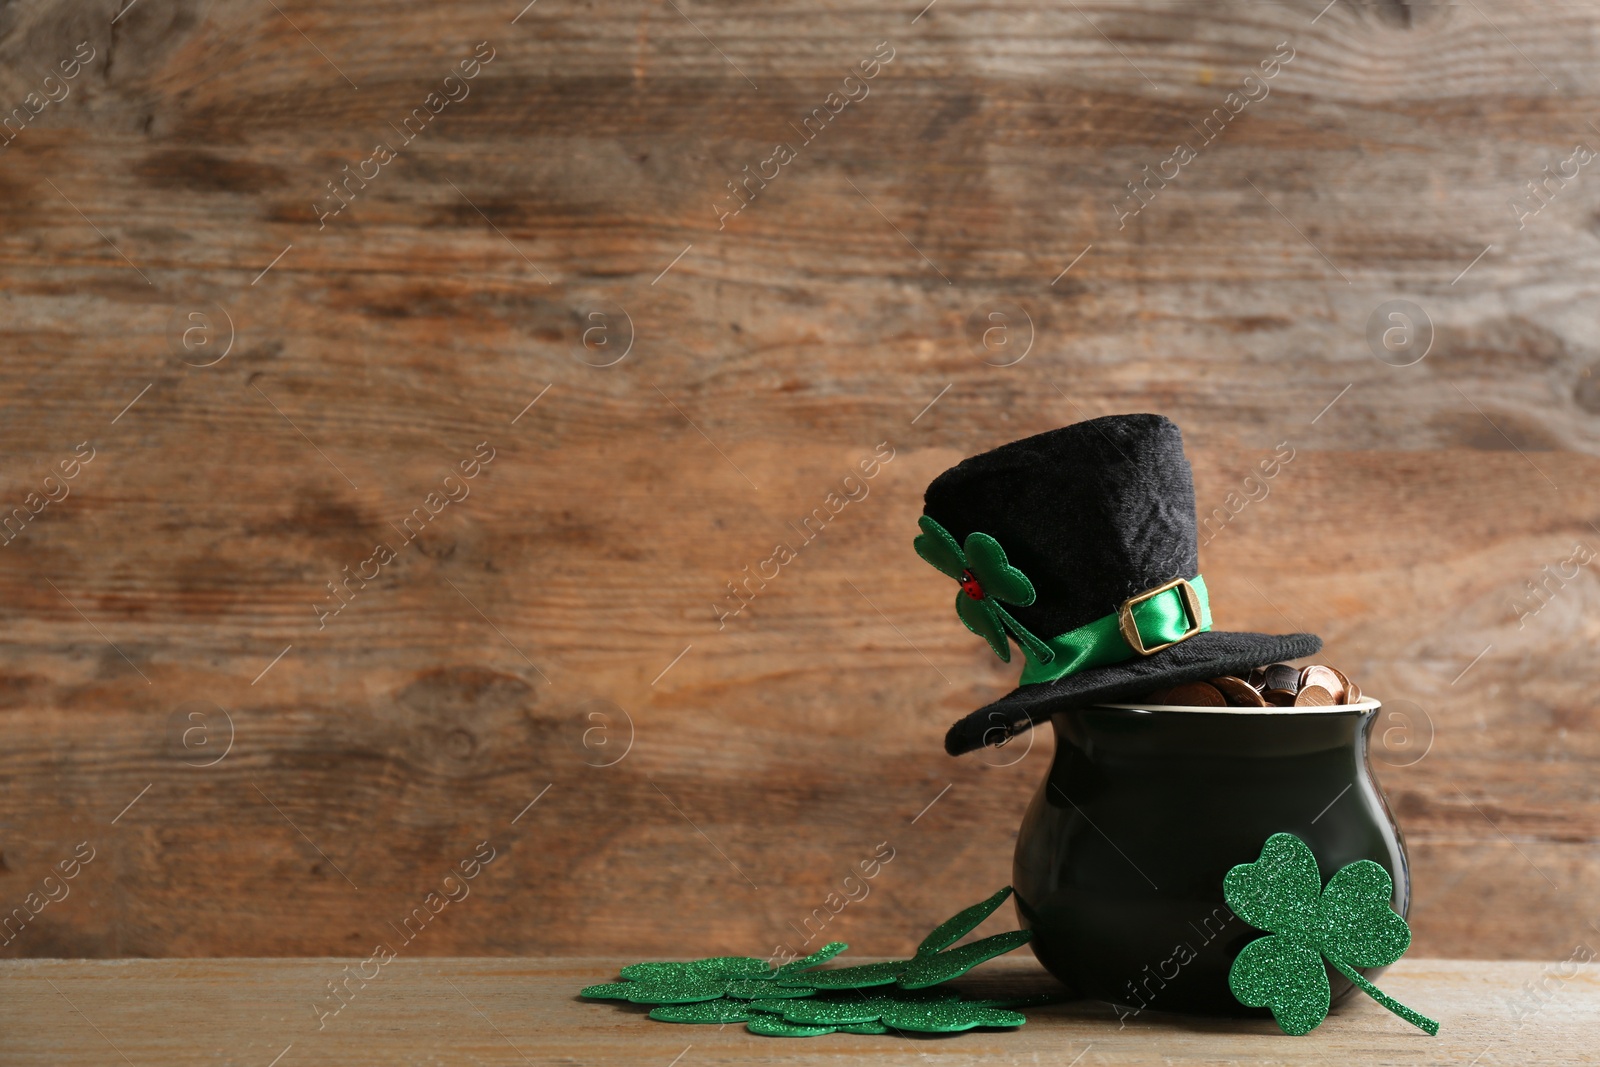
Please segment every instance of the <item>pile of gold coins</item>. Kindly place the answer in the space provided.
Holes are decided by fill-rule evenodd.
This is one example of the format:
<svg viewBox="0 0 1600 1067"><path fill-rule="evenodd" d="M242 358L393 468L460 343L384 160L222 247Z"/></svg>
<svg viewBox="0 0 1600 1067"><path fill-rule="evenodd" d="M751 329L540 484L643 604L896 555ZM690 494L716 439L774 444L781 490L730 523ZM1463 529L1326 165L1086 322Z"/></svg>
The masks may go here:
<svg viewBox="0 0 1600 1067"><path fill-rule="evenodd" d="M1190 682L1155 691L1147 695L1143 702L1159 705L1209 707L1319 707L1357 704L1362 698L1361 689L1336 668L1318 664L1300 668L1280 663L1253 669L1246 677L1220 676L1201 682Z"/></svg>

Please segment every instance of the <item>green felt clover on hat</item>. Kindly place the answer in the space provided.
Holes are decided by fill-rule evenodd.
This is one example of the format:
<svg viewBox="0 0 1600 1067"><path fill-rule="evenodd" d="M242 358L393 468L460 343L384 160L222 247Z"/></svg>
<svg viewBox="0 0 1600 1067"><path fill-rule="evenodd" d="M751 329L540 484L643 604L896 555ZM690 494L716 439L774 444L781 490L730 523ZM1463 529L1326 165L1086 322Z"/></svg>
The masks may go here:
<svg viewBox="0 0 1600 1067"><path fill-rule="evenodd" d="M1054 659L1054 652L1030 632L1003 607L1004 602L1023 608L1036 602L1035 588L1026 575L1010 564L998 540L983 532L971 532L962 546L934 519L925 515L918 521L923 533L914 539L913 546L920 557L962 585L955 602L957 614L969 630L985 639L1001 661L1009 662L1011 657L1008 632L1038 661L1047 663Z"/></svg>

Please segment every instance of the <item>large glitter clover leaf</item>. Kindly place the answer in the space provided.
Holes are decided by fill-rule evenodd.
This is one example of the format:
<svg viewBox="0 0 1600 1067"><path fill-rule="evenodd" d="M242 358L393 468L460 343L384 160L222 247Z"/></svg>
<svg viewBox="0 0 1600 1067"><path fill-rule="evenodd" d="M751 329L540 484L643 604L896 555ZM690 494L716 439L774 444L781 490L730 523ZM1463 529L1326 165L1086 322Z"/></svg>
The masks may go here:
<svg viewBox="0 0 1600 1067"><path fill-rule="evenodd" d="M962 545L935 519L925 515L918 520L922 533L913 540L913 547L921 558L962 585L955 604L958 616L968 629L984 639L1002 661L1010 662L1008 631L1038 664L1052 662L1055 653L1012 616L1002 604L1025 607L1033 604L1036 598L1034 586L1025 574L1009 563L1002 547L992 536L981 532L970 533Z"/></svg>
<svg viewBox="0 0 1600 1067"><path fill-rule="evenodd" d="M1324 960L1387 1009L1433 1036L1440 1025L1401 1004L1371 984L1355 968L1384 967L1398 960L1409 946L1411 934L1405 920L1390 908L1392 882L1385 868L1370 860L1360 860L1340 868L1323 888L1315 856L1306 843L1290 833L1276 833L1267 840L1257 861L1232 867L1223 881L1226 902L1241 919L1269 934L1247 944L1232 964L1228 983L1237 1000L1250 1007L1269 1007L1283 1031L1294 1036L1308 1033L1324 1020L1330 1009L1330 987Z"/></svg>

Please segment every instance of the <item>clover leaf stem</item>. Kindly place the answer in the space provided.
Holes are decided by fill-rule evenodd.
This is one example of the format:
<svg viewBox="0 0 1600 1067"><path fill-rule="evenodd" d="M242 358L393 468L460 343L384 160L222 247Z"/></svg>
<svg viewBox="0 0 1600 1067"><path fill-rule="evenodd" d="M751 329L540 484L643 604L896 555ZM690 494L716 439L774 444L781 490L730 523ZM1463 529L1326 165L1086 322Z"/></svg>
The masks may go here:
<svg viewBox="0 0 1600 1067"><path fill-rule="evenodd" d="M1432 1036L1436 1036L1439 1030L1439 1023L1420 1014L1397 1001L1380 990L1355 970L1341 962L1330 958L1328 962L1343 975L1363 991L1388 1010Z"/></svg>

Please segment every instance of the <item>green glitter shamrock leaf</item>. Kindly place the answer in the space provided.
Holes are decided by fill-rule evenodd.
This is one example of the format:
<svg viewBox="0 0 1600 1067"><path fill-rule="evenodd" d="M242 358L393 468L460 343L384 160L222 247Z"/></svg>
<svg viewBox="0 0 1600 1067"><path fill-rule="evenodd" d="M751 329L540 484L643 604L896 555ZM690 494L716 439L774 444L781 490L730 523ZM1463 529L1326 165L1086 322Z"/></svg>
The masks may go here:
<svg viewBox="0 0 1600 1067"><path fill-rule="evenodd" d="M996 1027L1013 1028L1025 1025L1026 1019L1021 1013L963 1003L936 1003L925 1005L898 1005L884 1011L880 1018L882 1025L894 1030L929 1032L956 1032L981 1027Z"/></svg>
<svg viewBox="0 0 1600 1067"><path fill-rule="evenodd" d="M758 1015L747 1021L746 1028L751 1032L765 1036L786 1037L810 1037L821 1036L835 1032L836 1028L823 1026L807 1026L789 1023L780 1017L765 1015Z"/></svg>
<svg viewBox="0 0 1600 1067"><path fill-rule="evenodd" d="M727 996L745 1000L809 997L816 991L797 981L778 988L774 980L827 961L849 947L844 942L832 942L807 957L773 969L767 961L751 957L716 957L684 962L644 962L623 967L621 973L625 981L586 986L579 995L597 999L616 999L659 1005L680 1005L711 1001Z"/></svg>
<svg viewBox="0 0 1600 1067"><path fill-rule="evenodd" d="M672 1004L656 1006L649 1013L649 1017L659 1021L696 1024L723 1024L748 1021L760 1012L751 1001L726 998L687 1004Z"/></svg>
<svg viewBox="0 0 1600 1067"><path fill-rule="evenodd" d="M896 960L822 971L777 980L776 985L800 984L818 989L855 989L892 984L896 982L905 968L907 961Z"/></svg>
<svg viewBox="0 0 1600 1067"><path fill-rule="evenodd" d="M899 1005L922 1005L930 1003L961 1000L959 993L929 990L909 991L893 990L870 994L858 993L852 990L830 998L825 997L799 1002L786 1003L781 1007L785 1020L805 1025L821 1025L836 1026L870 1022L879 1019L884 1010Z"/></svg>
<svg viewBox="0 0 1600 1067"><path fill-rule="evenodd" d="M766 960L749 957L725 956L682 962L642 962L623 967L621 974L622 978L637 981L680 981L694 978L707 979L720 979L756 976L770 969Z"/></svg>
<svg viewBox="0 0 1600 1067"><path fill-rule="evenodd" d="M1002 933L953 949L946 948L977 927L1011 895L1012 889L1008 885L984 901L963 910L941 924L925 938L913 959L869 964L832 970L812 970L779 978L777 984L793 983L819 989L857 989L896 984L903 989L920 989L958 977L981 963L1019 947L1031 940L1032 931L1026 930Z"/></svg>
<svg viewBox="0 0 1600 1067"><path fill-rule="evenodd" d="M765 1036L812 1037L833 1033L882 1034L892 1031L952 1032L981 1027L1013 1027L1025 1024L1025 1017L1010 1008L1055 1002L1057 995L1004 999L966 1000L957 993L926 988L959 976L982 962L1029 941L1032 931L1012 931L953 948L954 943L976 928L1012 894L1009 886L981 902L965 909L939 925L921 943L914 958L831 970L815 969L847 948L843 943L833 942L810 955L776 967L753 957L718 957L682 962L647 962L622 968L623 981L586 986L580 995L654 1005L649 1018L670 1023L724 1025L743 1021L750 1032Z"/></svg>
<svg viewBox="0 0 1600 1067"><path fill-rule="evenodd" d="M1025 1016L1005 1008L1053 1003L1062 999L1056 994L1004 1000L965 1000L958 993L928 990L910 991L902 990L869 996L851 990L802 1001L744 1001L728 998L698 1003L661 1005L650 1011L650 1018L664 1022L723 1025L744 1022L750 1031L764 1036L809 1037L834 1032L882 1034L892 1030L927 1032L957 1032L977 1027L1012 1028L1026 1024Z"/></svg>
<svg viewBox="0 0 1600 1067"><path fill-rule="evenodd" d="M1229 987L1240 1002L1251 1007L1269 1007L1284 1033L1307 1034L1324 1020L1330 1008L1330 988L1323 960L1390 1011L1434 1036L1440 1025L1399 1003L1368 982L1355 968L1387 966L1400 958L1411 942L1406 920L1391 909L1392 880L1386 870L1372 860L1360 860L1340 868L1323 888L1314 854L1305 842L1290 833L1276 833L1267 840L1257 861L1232 867L1223 881L1227 903L1242 920L1269 933L1247 944L1233 962L1229 976Z"/></svg>
<svg viewBox="0 0 1600 1067"><path fill-rule="evenodd" d="M963 975L979 964L1028 943L1032 937L1031 929L1000 933L963 946L934 954L920 955L910 961L898 981L901 989L919 989L938 984Z"/></svg>
<svg viewBox="0 0 1600 1067"><path fill-rule="evenodd" d="M800 1004L785 1008L784 1020L797 1025L838 1027L878 1023L890 1029L926 1032L953 1032L979 1027L1016 1027L1026 1023L1025 1017L1017 1013L963 1000L955 993L921 997L911 991L862 998Z"/></svg>
<svg viewBox="0 0 1600 1067"><path fill-rule="evenodd" d="M663 977L636 981L632 980L588 986L580 990L580 995L588 998L625 1000L635 1003L662 1004L685 1004L722 998L729 980L701 977L689 977L679 978Z"/></svg>
<svg viewBox="0 0 1600 1067"><path fill-rule="evenodd" d="M806 957L792 961L776 968L770 975L774 978L783 978L832 959L850 947L845 942L831 942Z"/></svg>
<svg viewBox="0 0 1600 1067"><path fill-rule="evenodd" d="M912 545L921 558L962 585L955 602L957 614L970 631L985 639L997 656L1009 663L1011 654L1007 636L1008 631L1038 664L1050 663L1056 654L1010 614L1002 604L1024 607L1034 604L1036 595L1032 582L1020 570L1010 564L1002 547L992 536L981 532L970 533L962 546L937 520L925 515L918 520L923 533L915 538Z"/></svg>
<svg viewBox="0 0 1600 1067"><path fill-rule="evenodd" d="M943 951L976 928L1008 899L1014 890L1007 885L983 901L964 909L940 924L924 938L917 948L917 957Z"/></svg>
<svg viewBox="0 0 1600 1067"><path fill-rule="evenodd" d="M804 997L813 995L816 991L815 987L803 986L778 986L776 982L769 979L754 979L741 981L733 981L726 984L725 995L736 999L753 1000Z"/></svg>

